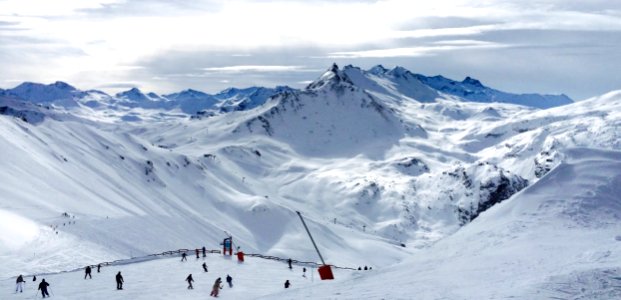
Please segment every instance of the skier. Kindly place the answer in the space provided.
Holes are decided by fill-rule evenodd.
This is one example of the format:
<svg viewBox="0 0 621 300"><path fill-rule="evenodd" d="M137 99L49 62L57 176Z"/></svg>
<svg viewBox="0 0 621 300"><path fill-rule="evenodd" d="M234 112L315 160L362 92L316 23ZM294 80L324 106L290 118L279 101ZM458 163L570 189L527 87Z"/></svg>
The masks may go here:
<svg viewBox="0 0 621 300"><path fill-rule="evenodd" d="M45 298L47 295L49 298L49 292L48 294L47 287L50 285L44 280L46 279L42 279L42 280L38 287L38 290L41 290L42 297Z"/></svg>
<svg viewBox="0 0 621 300"><path fill-rule="evenodd" d="M91 267L89 266L88 265L85 269L85 274L84 278L85 280L88 275L91 280L92 278L91 271Z"/></svg>
<svg viewBox="0 0 621 300"><path fill-rule="evenodd" d="M100 273L101 265L102 264L98 264L97 267L97 273Z"/></svg>
<svg viewBox="0 0 621 300"><path fill-rule="evenodd" d="M233 286L232 281L233 280L231 276L227 274L226 280L230 288L234 287Z"/></svg>
<svg viewBox="0 0 621 300"><path fill-rule="evenodd" d="M16 282L16 290L15 292L16 294L19 288L19 292L22 293L23 291L23 286L25 283L25 282L22 275L21 274L17 277Z"/></svg>
<svg viewBox="0 0 621 300"><path fill-rule="evenodd" d="M292 269L292 260L290 257L288 260L288 265L289 269Z"/></svg>
<svg viewBox="0 0 621 300"><path fill-rule="evenodd" d="M206 249L204 245L202 248L202 253L203 257L206 257Z"/></svg>
<svg viewBox="0 0 621 300"><path fill-rule="evenodd" d="M124 280L122 276L120 271L119 271L116 276L117 290L121 290L123 289L122 285L123 285Z"/></svg>
<svg viewBox="0 0 621 300"><path fill-rule="evenodd" d="M284 287L287 288L289 288L291 284L290 284L289 280L286 280L285 284L284 282Z"/></svg>
<svg viewBox="0 0 621 300"><path fill-rule="evenodd" d="M303 267L303 275L302 275L305 279L306 277L306 269L307 268Z"/></svg>
<svg viewBox="0 0 621 300"><path fill-rule="evenodd" d="M199 248L195 249L196 258L199 259L199 249L197 249Z"/></svg>
<svg viewBox="0 0 621 300"><path fill-rule="evenodd" d="M221 279L219 276L214 283L211 294L210 295L214 297L218 297L219 291L222 287L221 286Z"/></svg>
<svg viewBox="0 0 621 300"><path fill-rule="evenodd" d="M188 274L190 275L185 279L188 283L189 284L188 289L193 289L192 282L194 281L192 277L192 274Z"/></svg>
<svg viewBox="0 0 621 300"><path fill-rule="evenodd" d="M204 272L208 272L207 266L206 263L203 263L202 266L204 270Z"/></svg>
<svg viewBox="0 0 621 300"><path fill-rule="evenodd" d="M184 252L183 254L182 252L182 257L181 261L185 261L183 260L187 261L187 257L186 259L187 254Z"/></svg>

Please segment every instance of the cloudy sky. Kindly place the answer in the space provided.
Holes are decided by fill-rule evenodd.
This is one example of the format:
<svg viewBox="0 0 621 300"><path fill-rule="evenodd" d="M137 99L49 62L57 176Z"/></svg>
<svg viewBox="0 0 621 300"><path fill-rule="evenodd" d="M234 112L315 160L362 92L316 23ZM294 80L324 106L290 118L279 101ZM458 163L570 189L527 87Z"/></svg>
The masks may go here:
<svg viewBox="0 0 621 300"><path fill-rule="evenodd" d="M621 88L621 1L601 0L441 0L425 1L403 0L365 1L341 0L322 1L222 0L186 1L140 0L0 0L0 88L11 88L24 81L49 83L60 79L82 89L101 89L110 93L133 87L165 94L188 88L214 92L230 87L289 85L299 87L319 76L333 61L341 65L352 64L366 69L378 63L390 68L399 65L423 75L441 75L458 80L471 76L494 88L515 92L564 93L575 99L581 99Z"/></svg>

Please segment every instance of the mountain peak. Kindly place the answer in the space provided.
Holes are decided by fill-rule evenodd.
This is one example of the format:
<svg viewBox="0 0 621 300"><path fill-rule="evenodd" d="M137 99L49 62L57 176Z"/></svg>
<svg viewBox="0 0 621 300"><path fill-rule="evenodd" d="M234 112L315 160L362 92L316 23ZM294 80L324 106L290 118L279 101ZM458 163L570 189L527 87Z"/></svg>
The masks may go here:
<svg viewBox="0 0 621 300"><path fill-rule="evenodd" d="M76 90L76 88L72 86L67 83L61 81L57 81L52 84L49 85L59 89L65 90L69 90L71 91Z"/></svg>
<svg viewBox="0 0 621 300"><path fill-rule="evenodd" d="M396 77L400 77L406 75L406 74L410 74L412 73L408 70L400 66L395 66L395 67L387 72L390 75L392 75Z"/></svg>
<svg viewBox="0 0 621 300"><path fill-rule="evenodd" d="M462 81L462 83L471 85L479 87L484 87L480 81L476 79L472 78L468 76Z"/></svg>
<svg viewBox="0 0 621 300"><path fill-rule="evenodd" d="M383 65L379 64L375 66L374 66L367 71L370 73L376 75L378 75L386 73L388 70Z"/></svg>
<svg viewBox="0 0 621 300"><path fill-rule="evenodd" d="M334 86L343 85L351 86L354 84L349 77L341 70L339 68L337 64L333 63L331 67L322 74L318 79L311 83L305 88L308 90L317 90L327 86L336 87Z"/></svg>
<svg viewBox="0 0 621 300"><path fill-rule="evenodd" d="M134 87L129 90L122 92L116 94L115 96L119 98L122 98L127 100L136 101L143 101L150 100L148 96L141 92L138 88Z"/></svg>

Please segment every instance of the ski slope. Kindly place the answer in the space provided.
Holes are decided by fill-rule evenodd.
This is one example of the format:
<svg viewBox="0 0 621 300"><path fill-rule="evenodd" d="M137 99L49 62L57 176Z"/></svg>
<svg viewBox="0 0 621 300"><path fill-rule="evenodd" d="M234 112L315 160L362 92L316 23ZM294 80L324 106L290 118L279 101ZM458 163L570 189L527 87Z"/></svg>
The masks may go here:
<svg viewBox="0 0 621 300"><path fill-rule="evenodd" d="M92 278L84 279L84 270L59 274L39 275L36 282L32 282L32 277L26 277L26 288L23 293L11 294L6 292L15 290L15 278L0 280L0 289L3 293L2 299L33 299L41 279L45 279L50 285L53 295L52 299L203 299L209 297L214 283L218 277L222 277L223 287L218 298L225 299L250 299L268 295L286 298L288 293L305 288L317 290L317 296L321 295L321 290L327 285L337 285L346 278L367 275L373 271L357 271L334 269L335 281L321 281L315 268L307 267L306 277L303 277L303 266L296 265L290 270L286 263L258 258L246 257L244 263L238 263L236 258L209 253L206 258L196 259L191 252L186 262L181 262L179 257L159 259L125 265L103 266L99 274L93 267ZM124 279L123 290L116 290L115 275L120 271ZM185 278L190 274L194 275L193 290L188 290ZM233 279L233 288L229 287L225 280L228 273ZM284 284L286 280L290 281L291 287L285 291ZM208 267L208 272L204 272L201 265L204 261Z"/></svg>
<svg viewBox="0 0 621 300"><path fill-rule="evenodd" d="M281 291L280 264L268 261L245 265L239 281L258 282L243 298L286 298L491 299L504 298L543 299L569 293L588 299L616 295L619 244L618 197L621 112L620 91L546 110L505 103L476 103L422 86L410 72L399 68L364 71L352 66L339 69L335 64L303 91L286 89L266 100L266 90L257 94L252 109L234 110L196 118L175 109L113 106L101 94L101 107L78 101L67 107L0 97L0 224L0 279L9 291L16 275L51 273L63 297L85 298L90 289L72 285L80 273L57 273L97 263L142 256L180 248L216 248L229 233L242 251L315 262L319 261L295 212L301 210L327 263L346 267L373 266L373 272L340 272L335 282L318 283L322 286ZM168 280L164 273L175 271L176 284L161 282L166 294L183 284L187 267L165 259L123 266L133 278L157 274L153 280ZM222 259L222 270L241 267ZM72 95L80 92L58 83ZM154 291L147 297L167 299ZM263 270L276 280L267 282ZM113 287L112 279L100 288Z"/></svg>
<svg viewBox="0 0 621 300"><path fill-rule="evenodd" d="M323 296L341 299L617 299L621 296L621 190L621 152L616 152L579 148L567 151L567 159L538 182L506 201L495 206L455 233L397 265L386 268L373 275L349 280L336 286L326 285ZM310 296L310 290L297 290L289 299L302 299Z"/></svg>

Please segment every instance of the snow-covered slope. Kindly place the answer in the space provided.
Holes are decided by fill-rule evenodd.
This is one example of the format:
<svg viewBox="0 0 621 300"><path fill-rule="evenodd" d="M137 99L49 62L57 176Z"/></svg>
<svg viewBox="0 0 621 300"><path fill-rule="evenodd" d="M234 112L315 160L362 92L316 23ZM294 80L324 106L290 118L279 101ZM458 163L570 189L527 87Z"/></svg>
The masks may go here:
<svg viewBox="0 0 621 300"><path fill-rule="evenodd" d="M426 249L420 251L401 264L335 285L323 285L322 296L349 299L559 299L616 299L621 297L621 291L618 287L621 276L621 204L618 197L621 193L621 152L579 148L565 151L566 160L539 181L509 200L495 206L451 236ZM309 288L277 295L289 299L303 299L318 291Z"/></svg>
<svg viewBox="0 0 621 300"><path fill-rule="evenodd" d="M516 202L538 188L550 196L557 187L548 179L566 164L580 163L579 172L587 169L586 164L617 156L603 150L620 151L618 131L621 120L621 92L613 92L599 97L544 110L514 104L469 102L432 88L405 69L376 67L366 72L350 65L340 70L335 64L304 90L281 89L274 95L261 89L225 91L211 102L213 114L207 118L191 118L178 105L184 101L190 105L213 98L193 90L163 97L134 90L113 97L93 90L77 100L78 108L33 103L10 93L0 96L0 180L0 234L1 279L23 273L52 272L80 267L86 264L183 248L218 247L227 230L243 250L316 262L317 258L294 211L302 211L327 262L343 266L370 265L377 269L405 260L377 281L384 282L392 274L404 275L416 263L429 267L444 254L451 258L437 272L448 272L450 260L463 264L462 258L449 252L471 239L481 242L463 247L463 251L493 253L493 243L464 232L483 225L501 229L502 216L488 217L497 207ZM245 109L222 109L224 102L236 106L245 99L256 101ZM351 279L350 288L368 283L366 273ZM273 291L250 296L290 297ZM515 247L527 247L528 238L517 237ZM430 289L429 299L441 294L451 282L440 290ZM492 264L486 271L502 270L502 264ZM375 291L351 295L377 297ZM577 147L600 149L577 151L567 149ZM472 281L471 285L489 289L483 283ZM568 264L568 272L576 271L577 265ZM327 289L324 297L338 297ZM578 189L589 190L590 180ZM426 283L438 277L430 272ZM550 274L563 275L550 266ZM393 298L410 298L396 292ZM407 262L412 255L421 260Z"/></svg>

